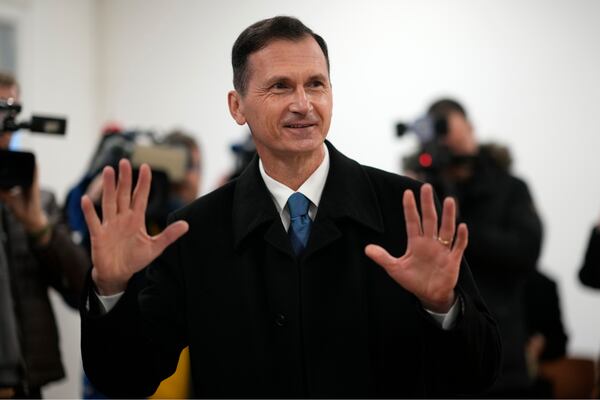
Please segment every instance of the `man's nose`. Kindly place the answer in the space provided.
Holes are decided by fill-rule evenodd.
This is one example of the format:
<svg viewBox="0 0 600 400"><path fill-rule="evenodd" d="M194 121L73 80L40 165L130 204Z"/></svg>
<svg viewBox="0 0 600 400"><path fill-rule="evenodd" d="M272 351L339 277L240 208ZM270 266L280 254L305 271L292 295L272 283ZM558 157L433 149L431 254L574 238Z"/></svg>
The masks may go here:
<svg viewBox="0 0 600 400"><path fill-rule="evenodd" d="M294 91L294 97L290 105L290 111L296 113L302 114L306 114L310 112L313 108L311 100L309 95L305 91L304 87L300 87Z"/></svg>

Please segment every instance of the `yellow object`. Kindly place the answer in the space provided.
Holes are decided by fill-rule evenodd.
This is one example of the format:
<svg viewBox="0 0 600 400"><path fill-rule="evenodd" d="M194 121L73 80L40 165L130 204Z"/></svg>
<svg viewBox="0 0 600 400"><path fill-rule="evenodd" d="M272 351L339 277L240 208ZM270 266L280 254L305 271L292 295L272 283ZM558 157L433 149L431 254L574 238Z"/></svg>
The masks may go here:
<svg viewBox="0 0 600 400"><path fill-rule="evenodd" d="M191 394L190 389L191 385L190 380L190 366L189 349L187 346L181 353L175 373L168 378L162 381L157 390L149 399L180 399L189 398Z"/></svg>

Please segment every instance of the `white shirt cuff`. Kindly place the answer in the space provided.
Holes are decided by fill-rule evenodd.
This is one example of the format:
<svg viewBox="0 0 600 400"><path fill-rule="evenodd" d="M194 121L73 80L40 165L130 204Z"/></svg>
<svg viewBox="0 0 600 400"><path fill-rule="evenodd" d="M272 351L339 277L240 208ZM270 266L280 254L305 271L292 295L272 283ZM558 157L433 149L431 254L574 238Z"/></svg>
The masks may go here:
<svg viewBox="0 0 600 400"><path fill-rule="evenodd" d="M430 310L424 308L441 326L443 330L450 330L454 326L457 319L462 308L462 301L459 295L454 303L450 309L447 313L437 313Z"/></svg>
<svg viewBox="0 0 600 400"><path fill-rule="evenodd" d="M124 292L125 291L111 295L104 296L99 294L95 291L94 292L94 293L100 301L101 304L103 308L103 314L105 314L111 311L122 296Z"/></svg>

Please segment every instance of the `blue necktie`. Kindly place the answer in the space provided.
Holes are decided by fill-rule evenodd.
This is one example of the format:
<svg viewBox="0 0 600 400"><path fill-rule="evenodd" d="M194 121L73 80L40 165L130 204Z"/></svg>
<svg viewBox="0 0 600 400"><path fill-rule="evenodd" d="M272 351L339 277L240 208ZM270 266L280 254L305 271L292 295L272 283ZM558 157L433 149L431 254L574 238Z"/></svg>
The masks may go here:
<svg viewBox="0 0 600 400"><path fill-rule="evenodd" d="M288 234L295 254L298 255L305 249L310 232L312 222L308 214L309 207L310 203L309 199L299 192L296 192L290 196L287 203L290 214L291 220Z"/></svg>

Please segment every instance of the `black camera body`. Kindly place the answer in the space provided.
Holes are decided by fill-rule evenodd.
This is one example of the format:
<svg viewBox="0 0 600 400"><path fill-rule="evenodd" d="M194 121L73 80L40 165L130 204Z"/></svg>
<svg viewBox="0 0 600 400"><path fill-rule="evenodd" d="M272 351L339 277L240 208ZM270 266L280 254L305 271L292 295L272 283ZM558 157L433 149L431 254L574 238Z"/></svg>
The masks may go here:
<svg viewBox="0 0 600 400"><path fill-rule="evenodd" d="M17 186L26 188L32 185L35 166L35 157L32 153L6 150L0 150L0 190L9 190Z"/></svg>
<svg viewBox="0 0 600 400"><path fill-rule="evenodd" d="M400 123L396 124L396 136L401 137L408 132L413 132L419 140L419 148L413 153L402 158L402 164L403 170L412 172L416 178L425 182L431 183L440 197L451 195L454 191L453 186L452 171L456 168L472 166L475 161L475 156L456 155L444 144L442 140L448 131L448 124L446 118L433 118L429 116L425 116L410 124Z"/></svg>
<svg viewBox="0 0 600 400"><path fill-rule="evenodd" d="M400 122L396 124L396 136L402 137L408 132L413 132L417 137L420 143L419 149L414 153L403 158L403 169L417 172L424 172L430 174L437 174L449 167L463 165L472 161L473 157L469 156L460 156L453 154L451 150L443 144L441 139L448 133L448 122L446 118L440 117L432 117L427 115L417 119L411 123L406 123Z"/></svg>
<svg viewBox="0 0 600 400"><path fill-rule="evenodd" d="M28 121L22 121L18 122L16 119L22 108L21 104L16 102L11 98L7 99L0 99L0 135L9 134L20 129L25 129L34 132L49 134L64 135L66 131L66 119L62 118L35 115ZM17 186L25 188L29 187L32 183L35 166L35 156L31 153L14 151L0 150L0 189L7 190Z"/></svg>

